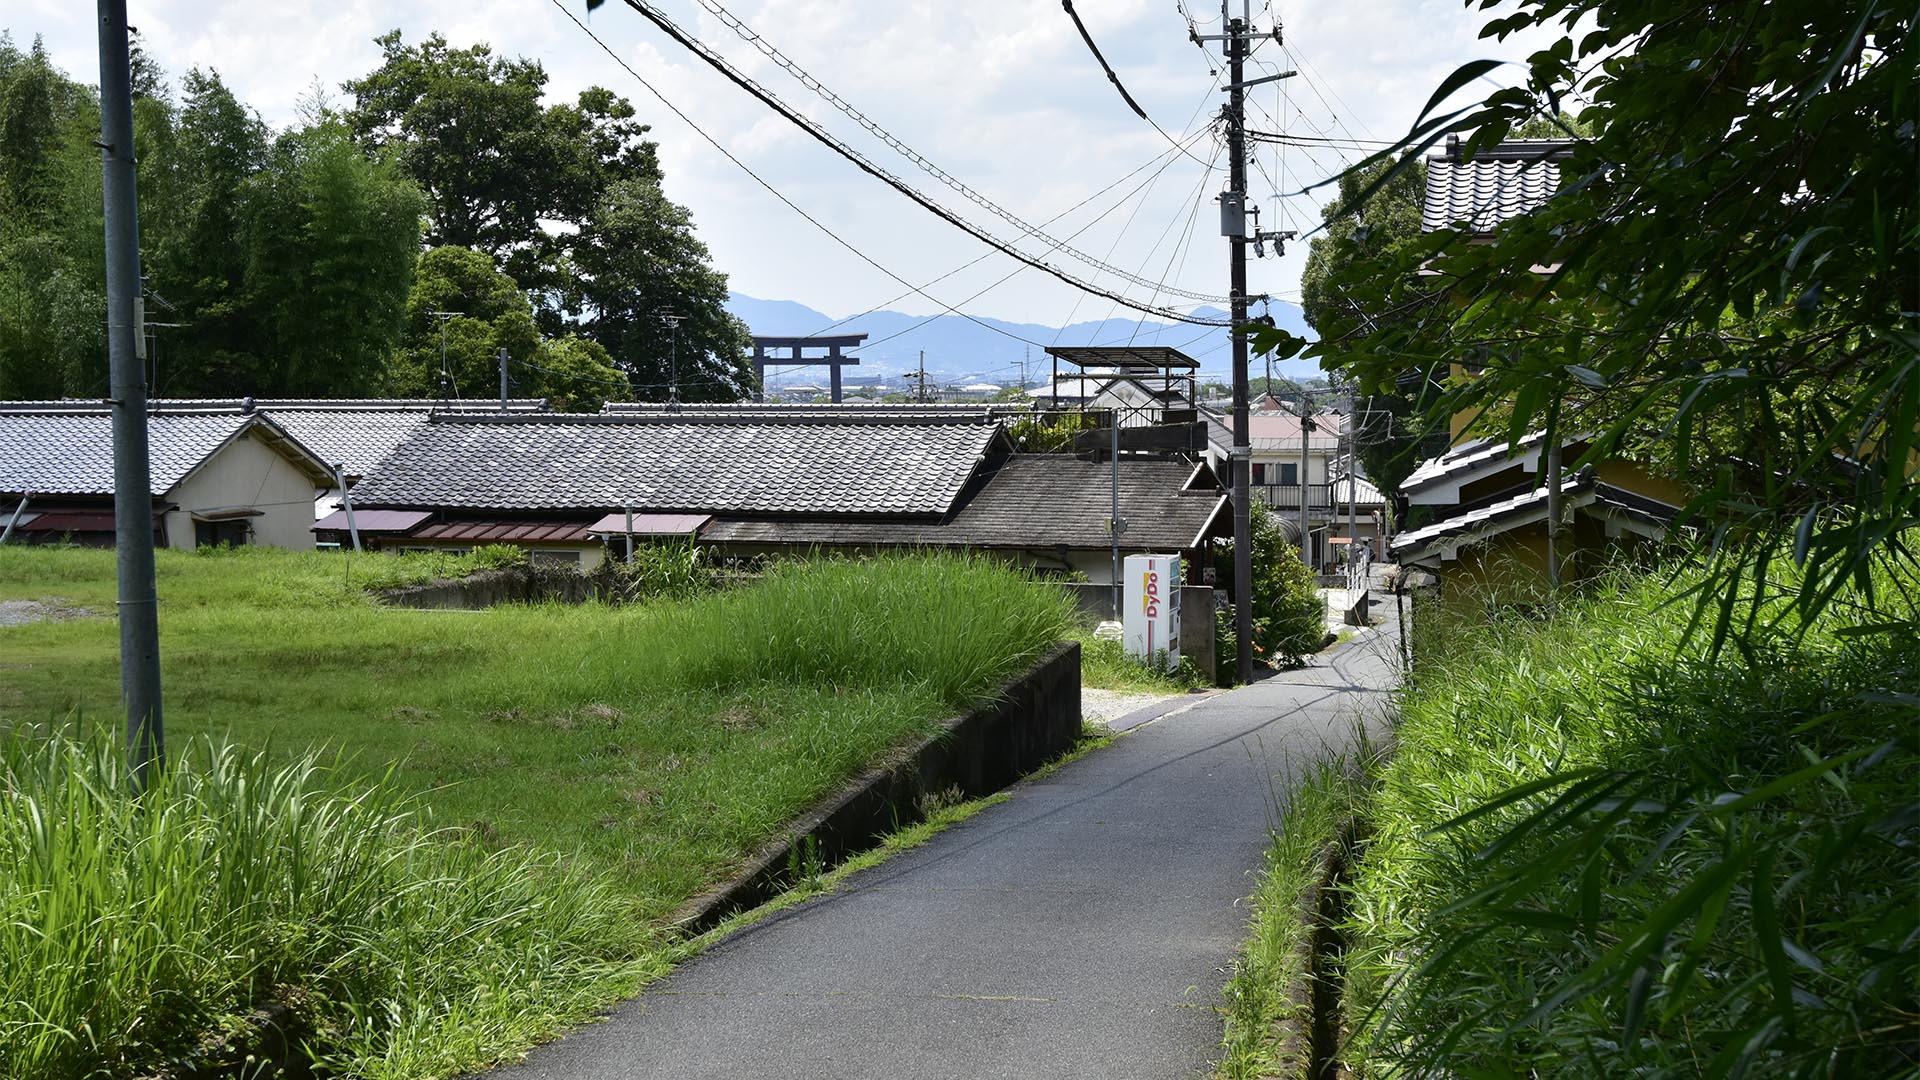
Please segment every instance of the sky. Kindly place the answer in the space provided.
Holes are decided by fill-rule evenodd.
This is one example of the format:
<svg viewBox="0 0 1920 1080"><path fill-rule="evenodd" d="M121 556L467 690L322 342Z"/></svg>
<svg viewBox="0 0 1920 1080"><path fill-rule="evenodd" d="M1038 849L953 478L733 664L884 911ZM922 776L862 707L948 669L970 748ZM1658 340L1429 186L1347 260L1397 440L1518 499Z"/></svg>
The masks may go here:
<svg viewBox="0 0 1920 1080"><path fill-rule="evenodd" d="M1157 289L1224 298L1229 267L1214 197L1226 186L1226 152L1208 126L1225 99L1218 43L1205 50L1188 39L1189 11L1200 34L1219 32L1221 11L1201 0L1083 0L1074 7L1122 82L1164 132L1137 118L1107 80L1059 3L1040 0L651 0L666 14L797 108L908 182L1008 240L1021 233L901 157L760 54L702 4L728 11L840 98L979 195L1053 238L1027 241L1028 251L1131 298L1188 310L1208 301ZM377 35L397 27L412 42L437 29L456 45L487 41L497 52L540 60L556 100L597 84L631 99L659 143L668 197L690 208L697 231L736 292L805 304L839 318L880 307L922 315L948 310L1056 326L1128 312L1110 300L1089 295L1008 258L923 210L803 134L616 0L588 15L584 0L275 0L130 0L129 17L149 54L170 72L212 67L272 127L291 126L316 90L345 107L341 84L378 64ZM1282 32L1258 47L1248 77L1291 69L1298 75L1250 91L1249 126L1353 143L1402 135L1441 80L1462 63L1484 57L1520 61L1547 38L1477 40L1487 16L1454 0L1371 0L1270 6L1254 2L1254 26ZM1331 189L1299 193L1363 156L1357 145L1345 149L1258 147L1248 184L1266 229L1312 230ZM40 34L56 63L77 80L98 81L93 5L61 0L11 0L0 23L22 47ZM1250 291L1296 301L1306 242L1249 265ZM680 120L566 16L572 13L691 120ZM702 130L845 243L846 247L780 201L701 136ZM1054 240L1134 276L1131 282L1077 260ZM1518 82L1521 68L1506 66L1494 78Z"/></svg>

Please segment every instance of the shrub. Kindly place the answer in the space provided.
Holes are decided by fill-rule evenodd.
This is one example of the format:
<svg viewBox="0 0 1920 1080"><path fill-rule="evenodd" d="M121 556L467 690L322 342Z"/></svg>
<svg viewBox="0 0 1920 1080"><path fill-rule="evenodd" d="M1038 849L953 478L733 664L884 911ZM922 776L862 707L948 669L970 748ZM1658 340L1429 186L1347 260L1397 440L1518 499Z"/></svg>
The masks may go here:
<svg viewBox="0 0 1920 1080"><path fill-rule="evenodd" d="M1313 571L1302 561L1279 520L1264 505L1252 506L1252 620L1255 656L1262 662L1297 665L1326 641L1325 603L1320 597ZM1223 610L1217 620L1216 651L1220 682L1230 686L1237 671L1233 613ZM1230 594L1234 587L1233 551L1231 542L1215 546L1216 578Z"/></svg>

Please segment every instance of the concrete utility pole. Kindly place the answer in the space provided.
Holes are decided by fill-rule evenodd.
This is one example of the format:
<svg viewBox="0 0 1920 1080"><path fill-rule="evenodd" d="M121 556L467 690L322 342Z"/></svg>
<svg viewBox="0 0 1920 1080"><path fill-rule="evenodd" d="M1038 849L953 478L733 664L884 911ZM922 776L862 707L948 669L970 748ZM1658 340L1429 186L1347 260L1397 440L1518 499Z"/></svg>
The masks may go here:
<svg viewBox="0 0 1920 1080"><path fill-rule="evenodd" d="M926 383L926 372L924 360L924 350L920 350L918 354L917 386L916 403L927 404Z"/></svg>
<svg viewBox="0 0 1920 1080"><path fill-rule="evenodd" d="M115 482L114 498L123 702L127 710L129 759L137 788L145 790L165 762L154 561L154 520L148 455L147 392L136 309L141 295L130 63L125 0L98 0L106 288Z"/></svg>
<svg viewBox="0 0 1920 1080"><path fill-rule="evenodd" d="M1299 399L1299 416L1301 432L1299 529L1299 537L1302 561L1313 568L1309 505L1310 433L1312 429L1311 413L1312 403L1308 392L1302 389Z"/></svg>
<svg viewBox="0 0 1920 1080"><path fill-rule="evenodd" d="M1348 559L1350 567L1358 564L1357 535L1357 444L1359 415L1357 411L1357 399L1350 391L1348 396L1347 441L1347 463L1346 476L1349 487L1348 514Z"/></svg>
<svg viewBox="0 0 1920 1080"><path fill-rule="evenodd" d="M1250 682L1253 674L1250 489L1251 451L1250 440L1247 320L1250 297L1247 289L1246 250L1249 240L1275 239L1277 251L1284 234L1246 234L1246 146L1244 102L1247 87L1292 76L1286 72L1246 82L1243 71L1252 36L1250 0L1242 0L1242 17L1229 18L1230 0L1222 0L1222 35L1191 35L1196 43L1220 40L1228 63L1228 103L1225 114L1229 155L1229 187L1220 197L1222 233L1229 240L1233 409L1233 445L1230 452L1234 517L1234 593L1237 681Z"/></svg>
<svg viewBox="0 0 1920 1080"><path fill-rule="evenodd" d="M509 353L503 345L498 353L500 412L504 414L509 411L508 404L509 383L508 370Z"/></svg>
<svg viewBox="0 0 1920 1080"><path fill-rule="evenodd" d="M1550 590L1556 594L1561 584L1561 568L1558 554L1561 513L1561 449L1557 430L1549 432L1549 444L1547 450L1547 503L1546 558Z"/></svg>

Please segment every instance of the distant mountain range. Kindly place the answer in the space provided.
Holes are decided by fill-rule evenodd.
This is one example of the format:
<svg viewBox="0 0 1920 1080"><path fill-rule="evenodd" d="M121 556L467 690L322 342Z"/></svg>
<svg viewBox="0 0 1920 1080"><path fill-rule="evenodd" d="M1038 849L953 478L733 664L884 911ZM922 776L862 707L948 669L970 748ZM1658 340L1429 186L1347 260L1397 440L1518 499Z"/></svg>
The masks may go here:
<svg viewBox="0 0 1920 1080"><path fill-rule="evenodd" d="M1229 338L1224 328L1117 317L1059 327L979 317L977 321L960 315L917 316L891 311L873 312L837 325L835 318L793 301L762 299L731 292L727 307L757 335L866 334L868 341L855 351L862 363L845 371L847 377L899 376L916 370L923 350L930 381L943 384L992 383L1009 386L1019 382L1024 359L1029 383L1045 382L1053 368L1044 347L1052 345L1168 345L1202 362L1202 380L1229 380ZM1304 337L1314 337L1298 306L1274 301L1269 309L1279 327ZM801 368L785 370L770 381L785 384L807 381L825 385L826 370ZM1294 361L1275 365L1275 371L1293 375L1318 374L1316 364ZM1199 317L1224 317L1222 309L1201 306L1190 313ZM1255 357L1253 376L1265 375L1265 364Z"/></svg>

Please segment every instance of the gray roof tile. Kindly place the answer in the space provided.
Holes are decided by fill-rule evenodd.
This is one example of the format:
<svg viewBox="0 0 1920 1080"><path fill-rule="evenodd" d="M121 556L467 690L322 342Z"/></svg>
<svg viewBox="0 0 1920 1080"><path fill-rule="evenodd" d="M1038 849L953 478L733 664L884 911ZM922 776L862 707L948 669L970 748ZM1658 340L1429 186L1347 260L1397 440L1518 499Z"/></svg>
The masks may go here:
<svg viewBox="0 0 1920 1080"><path fill-rule="evenodd" d="M760 543L804 546L817 544L926 545L996 548L1103 549L1110 545L1106 522L1111 511L1113 465L1062 454L1010 454L994 458L968 486L955 510L937 522L869 520L834 522L717 519L701 532L707 542ZM1122 459L1119 472L1121 516L1128 523L1120 545L1127 551L1176 551L1188 548L1221 510L1226 497L1220 489L1184 490L1196 466L1173 459Z"/></svg>
<svg viewBox="0 0 1920 1080"><path fill-rule="evenodd" d="M45 495L111 495L114 491L112 417L103 411L73 413L0 413L0 493L32 492ZM253 417L236 414L196 415L161 414L148 418L151 494L160 497L175 486L212 453L257 420Z"/></svg>
<svg viewBox="0 0 1920 1080"><path fill-rule="evenodd" d="M1463 221L1472 233L1486 234L1509 219L1530 213L1550 199L1559 187L1560 167L1556 161L1565 157L1568 143L1554 140L1516 140L1501 144L1467 161L1459 160L1457 147L1450 147L1448 153L1428 159L1422 227L1427 232L1451 228Z"/></svg>
<svg viewBox="0 0 1920 1080"><path fill-rule="evenodd" d="M468 417L440 417L422 426L359 482L354 497L358 505L508 511L611 511L629 500L642 510L804 514L940 514L948 509L998 434L998 428L962 421L942 424L824 423L796 419L712 420L627 416Z"/></svg>

